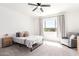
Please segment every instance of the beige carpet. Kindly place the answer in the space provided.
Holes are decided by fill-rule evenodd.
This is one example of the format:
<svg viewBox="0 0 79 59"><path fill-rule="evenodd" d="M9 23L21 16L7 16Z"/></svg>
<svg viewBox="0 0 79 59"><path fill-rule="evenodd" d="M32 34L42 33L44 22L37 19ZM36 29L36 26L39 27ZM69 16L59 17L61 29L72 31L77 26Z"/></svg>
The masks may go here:
<svg viewBox="0 0 79 59"><path fill-rule="evenodd" d="M78 54L76 50L75 49L71 49L58 43L54 42L45 41L42 45L35 49L34 51L30 52L30 50L24 46L20 47L17 45L13 45L9 47L4 48L0 48L0 56L77 56Z"/></svg>

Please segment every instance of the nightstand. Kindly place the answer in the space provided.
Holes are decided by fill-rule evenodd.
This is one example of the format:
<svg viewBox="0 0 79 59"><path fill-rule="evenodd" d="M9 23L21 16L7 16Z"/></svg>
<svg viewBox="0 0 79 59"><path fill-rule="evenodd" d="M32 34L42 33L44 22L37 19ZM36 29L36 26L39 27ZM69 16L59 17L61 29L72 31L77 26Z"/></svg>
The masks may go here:
<svg viewBox="0 0 79 59"><path fill-rule="evenodd" d="M12 41L13 38L9 36L6 36L2 38L2 47L4 47L11 46L13 43L13 39Z"/></svg>

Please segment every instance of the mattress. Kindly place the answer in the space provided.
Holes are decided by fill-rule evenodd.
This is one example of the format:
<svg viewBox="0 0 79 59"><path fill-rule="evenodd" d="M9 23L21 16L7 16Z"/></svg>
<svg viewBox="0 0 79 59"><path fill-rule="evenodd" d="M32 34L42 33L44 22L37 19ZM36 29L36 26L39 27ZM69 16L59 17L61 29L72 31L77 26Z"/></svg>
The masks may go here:
<svg viewBox="0 0 79 59"><path fill-rule="evenodd" d="M26 39L26 37L14 37L13 41L17 43L24 44L24 43Z"/></svg>

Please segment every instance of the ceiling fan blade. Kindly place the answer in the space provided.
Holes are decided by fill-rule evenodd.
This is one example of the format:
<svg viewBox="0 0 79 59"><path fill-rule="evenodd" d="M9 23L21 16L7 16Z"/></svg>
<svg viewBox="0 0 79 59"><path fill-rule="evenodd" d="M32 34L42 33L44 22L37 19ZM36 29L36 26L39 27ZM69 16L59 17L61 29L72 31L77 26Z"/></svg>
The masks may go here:
<svg viewBox="0 0 79 59"><path fill-rule="evenodd" d="M50 5L41 5L41 7L50 7Z"/></svg>
<svg viewBox="0 0 79 59"><path fill-rule="evenodd" d="M28 5L37 6L37 5L32 3L28 3Z"/></svg>
<svg viewBox="0 0 79 59"><path fill-rule="evenodd" d="M43 12L44 12L42 8L39 9Z"/></svg>
<svg viewBox="0 0 79 59"><path fill-rule="evenodd" d="M33 11L35 11L38 7L38 6L32 10Z"/></svg>

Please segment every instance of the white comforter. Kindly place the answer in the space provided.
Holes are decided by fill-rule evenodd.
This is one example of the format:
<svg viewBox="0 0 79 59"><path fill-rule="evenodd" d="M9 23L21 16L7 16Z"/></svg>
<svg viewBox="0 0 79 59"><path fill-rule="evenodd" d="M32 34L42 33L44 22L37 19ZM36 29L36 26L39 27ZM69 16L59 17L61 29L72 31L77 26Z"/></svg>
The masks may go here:
<svg viewBox="0 0 79 59"><path fill-rule="evenodd" d="M42 43L43 41L43 37L41 36L31 36L27 37L16 37L14 38L14 42L15 42L26 45L27 47L32 48L32 45L36 43Z"/></svg>

